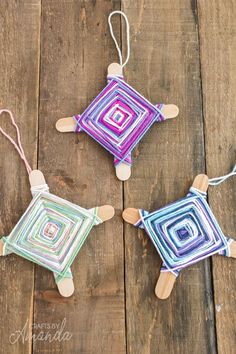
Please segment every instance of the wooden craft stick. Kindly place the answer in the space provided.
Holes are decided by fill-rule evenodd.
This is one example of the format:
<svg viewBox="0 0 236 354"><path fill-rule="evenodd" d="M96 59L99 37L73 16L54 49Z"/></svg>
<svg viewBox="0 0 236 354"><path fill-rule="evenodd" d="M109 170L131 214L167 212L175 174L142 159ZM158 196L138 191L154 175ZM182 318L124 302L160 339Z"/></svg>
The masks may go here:
<svg viewBox="0 0 236 354"><path fill-rule="evenodd" d="M73 117L67 117L59 119L56 123L56 127L57 131L64 133L67 132L75 132L76 128L76 123ZM179 113L179 109L176 105L172 104L165 104L167 105L163 105L162 110L161 110L166 119L171 119L177 117Z"/></svg>
<svg viewBox="0 0 236 354"><path fill-rule="evenodd" d="M58 290L60 294L64 297L69 297L73 295L74 291L74 286L73 279L71 278L62 278L57 284Z"/></svg>
<svg viewBox="0 0 236 354"><path fill-rule="evenodd" d="M206 192L208 188L209 182L208 176L204 174L200 174L196 176L193 182L192 187L193 187L199 190L199 191Z"/></svg>
<svg viewBox="0 0 236 354"><path fill-rule="evenodd" d="M127 208L123 211L122 215L123 219L127 222L133 225L137 223L140 218L140 215L138 209L132 208Z"/></svg>
<svg viewBox="0 0 236 354"><path fill-rule="evenodd" d="M171 293L176 280L176 276L173 273L169 272L160 272L159 279L158 277L157 283L155 289L155 295L160 299L167 299L170 295Z"/></svg>
<svg viewBox="0 0 236 354"><path fill-rule="evenodd" d="M179 109L176 105L172 104L166 104L165 106L164 104L161 110L166 119L171 119L177 117L179 113ZM123 75L123 71L121 65L117 63L113 63L108 66L108 75L113 76L121 76Z"/></svg>
<svg viewBox="0 0 236 354"><path fill-rule="evenodd" d="M112 63L108 66L108 70L107 74L110 76L122 76L123 74L123 70L121 65L117 63Z"/></svg>
<svg viewBox="0 0 236 354"><path fill-rule="evenodd" d="M117 178L122 181L124 181L128 180L131 175L131 166L130 166L125 163L120 163L119 165L115 166L116 174Z"/></svg>
<svg viewBox="0 0 236 354"><path fill-rule="evenodd" d="M74 292L74 286L73 279L71 278L62 278L57 284L58 290L60 294L64 297L68 297L72 295ZM29 179L31 187L35 187L46 184L46 181L43 174L40 170L33 170L29 175ZM58 275L54 274L54 278L55 277Z"/></svg>
<svg viewBox="0 0 236 354"><path fill-rule="evenodd" d="M157 297L161 299L165 299L168 298L172 291L175 282L177 278L176 277L173 273L169 272L161 272L156 285L155 289L155 293ZM196 176L193 182L192 186L200 191L205 192L207 191L208 187L208 179L207 175L203 174L201 174Z"/></svg>
<svg viewBox="0 0 236 354"><path fill-rule="evenodd" d="M160 272L158 279L156 284L155 291L156 296L160 299L167 299L170 295L172 291L176 280L176 276L172 273L168 271L166 272Z"/></svg>
<svg viewBox="0 0 236 354"><path fill-rule="evenodd" d="M155 289L155 293L157 297L161 299L165 299L169 297L171 293L176 280L176 276L173 273L169 272L160 272L160 273ZM125 221L131 224L136 224L140 218L139 212L138 209L132 208L128 208L123 211L123 212L122 216ZM192 185L192 186L200 191L206 192L208 187L208 177L203 174L196 176ZM231 254L236 256L236 242L232 242L231 246L232 248Z"/></svg>
<svg viewBox="0 0 236 354"><path fill-rule="evenodd" d="M162 106L161 112L162 112L164 117L166 118L164 119L171 119L177 117L179 113L179 109L178 106L177 106L173 104L166 104Z"/></svg>
<svg viewBox="0 0 236 354"><path fill-rule="evenodd" d="M33 170L29 175L29 179L31 187L34 187L46 184L46 181L43 174L40 170Z"/></svg>
<svg viewBox="0 0 236 354"><path fill-rule="evenodd" d="M67 117L59 119L56 123L56 129L60 132L74 132L76 128L76 123L73 117ZM122 68L120 64L116 63L113 63L108 66L108 75L117 76L118 74L118 76L122 75Z"/></svg>
<svg viewBox="0 0 236 354"><path fill-rule="evenodd" d="M56 125L56 129L60 132L75 132L76 130L76 123L73 117L69 117L65 118L62 118L57 121ZM128 180L131 174L131 166L125 163L121 163L115 167L116 173L117 178L122 181L124 181ZM163 105L162 110L163 114L167 120L175 117L179 114L179 110L177 106L173 104L168 104L170 105ZM122 67L119 63L113 63L108 66L108 75L111 76L122 76Z"/></svg>
<svg viewBox="0 0 236 354"><path fill-rule="evenodd" d="M156 284L155 291L156 296L160 299L167 299L170 295L172 291L177 277L172 273L168 271L166 272L160 272L158 279Z"/></svg>
<svg viewBox="0 0 236 354"><path fill-rule="evenodd" d="M97 214L99 218L103 221L109 220L110 219L114 216L115 212L114 208L112 206L108 205L103 205L105 206L101 206L98 208L98 212Z"/></svg>
<svg viewBox="0 0 236 354"><path fill-rule="evenodd" d="M169 272L160 272L160 273L155 289L155 293L157 297L161 299L165 299L169 297L173 288L174 284L176 280L176 276L173 273ZM138 209L130 208L128 208L124 210L122 215L124 220L129 223L132 224L136 224L140 218L139 212Z"/></svg>
<svg viewBox="0 0 236 354"><path fill-rule="evenodd" d="M56 123L56 127L57 131L65 133L66 132L75 132L76 127L76 123L73 117L65 117L67 118L62 118L57 121Z"/></svg>
<svg viewBox="0 0 236 354"><path fill-rule="evenodd" d="M230 257L235 258L236 258L236 241L232 241L229 247L230 249Z"/></svg>
<svg viewBox="0 0 236 354"><path fill-rule="evenodd" d="M72 278L62 278L58 283L57 281L57 285L59 293L64 297L68 297L72 295L73 295L74 291L74 283Z"/></svg>

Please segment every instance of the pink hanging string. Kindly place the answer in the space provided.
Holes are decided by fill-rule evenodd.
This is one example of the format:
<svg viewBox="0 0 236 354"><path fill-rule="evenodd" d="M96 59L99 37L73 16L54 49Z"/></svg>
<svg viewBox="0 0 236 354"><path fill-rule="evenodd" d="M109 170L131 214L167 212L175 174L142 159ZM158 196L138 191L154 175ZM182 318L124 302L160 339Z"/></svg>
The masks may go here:
<svg viewBox="0 0 236 354"><path fill-rule="evenodd" d="M13 126L15 127L17 135L17 142L0 127L0 132L10 141L17 151L24 163L24 164L29 175L32 170L25 156L25 154L21 143L20 132L18 127L16 123L13 115L11 111L7 109L1 109L0 111L0 115L3 113L8 113L8 116L9 114Z"/></svg>

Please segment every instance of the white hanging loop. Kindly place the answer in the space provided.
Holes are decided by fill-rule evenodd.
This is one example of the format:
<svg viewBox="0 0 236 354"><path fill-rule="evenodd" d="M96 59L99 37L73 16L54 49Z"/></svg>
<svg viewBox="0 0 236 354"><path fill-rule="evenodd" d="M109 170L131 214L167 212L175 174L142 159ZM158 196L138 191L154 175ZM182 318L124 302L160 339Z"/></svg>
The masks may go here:
<svg viewBox="0 0 236 354"><path fill-rule="evenodd" d="M229 173L226 175L210 179L209 180L209 185L214 186L218 185L225 181L227 179L234 175L236 175L236 165L235 163L233 170Z"/></svg>
<svg viewBox="0 0 236 354"><path fill-rule="evenodd" d="M109 15L108 20L108 22L111 36L114 42L118 53L120 64L122 68L127 64L130 56L130 29L128 19L126 15L121 11L114 11ZM111 21L111 17L116 14L120 14L124 19L126 24L126 31L127 49L127 55L125 60L123 64L123 62L121 50L121 48L120 48L113 32L113 29Z"/></svg>

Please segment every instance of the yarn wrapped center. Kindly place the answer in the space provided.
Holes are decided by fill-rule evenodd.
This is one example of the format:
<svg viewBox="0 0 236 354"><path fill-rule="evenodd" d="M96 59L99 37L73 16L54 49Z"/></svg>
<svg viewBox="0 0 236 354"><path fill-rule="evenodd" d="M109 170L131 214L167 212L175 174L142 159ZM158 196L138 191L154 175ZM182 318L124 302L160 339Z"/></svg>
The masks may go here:
<svg viewBox="0 0 236 354"><path fill-rule="evenodd" d="M154 122L165 120L161 114L160 109L152 104L123 80L115 76L109 80L107 85L82 114L74 117L77 122L77 131L83 130L110 152L116 158L121 162L125 160L142 137L148 130Z"/></svg>

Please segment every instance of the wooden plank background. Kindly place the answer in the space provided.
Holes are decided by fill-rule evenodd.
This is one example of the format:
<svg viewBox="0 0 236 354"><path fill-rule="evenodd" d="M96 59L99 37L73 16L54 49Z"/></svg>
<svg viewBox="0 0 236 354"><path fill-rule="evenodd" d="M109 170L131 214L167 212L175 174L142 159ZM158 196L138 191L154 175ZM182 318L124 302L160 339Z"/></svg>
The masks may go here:
<svg viewBox="0 0 236 354"><path fill-rule="evenodd" d="M8 354L17 353L136 354L235 353L236 335L236 317L234 313L236 302L236 260L219 257L197 264L181 273L171 297L165 301L157 300L153 293L161 262L159 257L144 232L122 223L121 212L126 207L138 207L153 210L184 195L196 174L206 172L211 177L227 173L236 161L236 105L235 100L236 78L236 5L233 1L181 0L57 0L2 0L0 6L0 75L1 79L0 106L10 108L15 114L21 129L23 145L31 164L43 171L52 192L87 208L108 203L115 207L116 215L111 221L94 228L72 267L76 291L71 299L63 299L58 295L52 275L44 269L13 255L0 259L1 284L0 291L0 353ZM107 65L117 60L117 54L109 33L107 22L108 13L121 9L128 15L131 28L131 58L124 72L127 81L153 102L177 103L181 115L174 121L169 121L153 127L134 151L134 162L131 179L123 184L116 179L111 156L85 134L58 134L54 127L57 118L81 112L105 85ZM0 235L7 235L31 200L27 177L24 167L11 145L1 137L0 142L1 197L0 202ZM219 187L210 187L209 202L225 233L235 238L236 194L236 179L232 179ZM40 332L55 334L59 325L68 333L68 340L39 340ZM124 51L126 43L124 23L118 18L114 18L114 30L121 41ZM5 114L1 119L1 125L8 129Z"/></svg>

